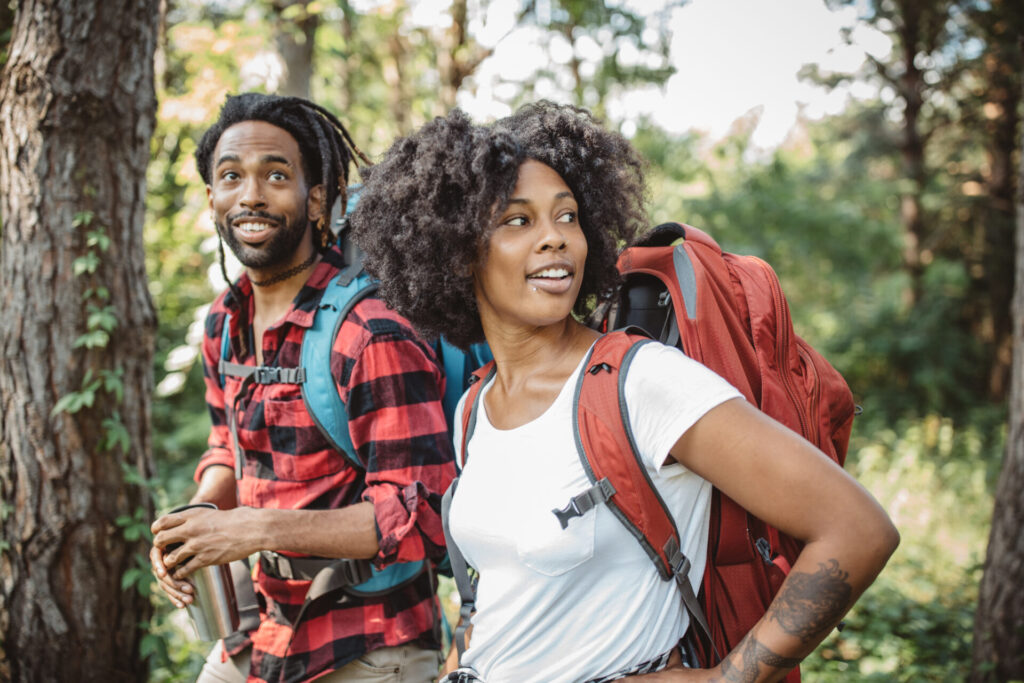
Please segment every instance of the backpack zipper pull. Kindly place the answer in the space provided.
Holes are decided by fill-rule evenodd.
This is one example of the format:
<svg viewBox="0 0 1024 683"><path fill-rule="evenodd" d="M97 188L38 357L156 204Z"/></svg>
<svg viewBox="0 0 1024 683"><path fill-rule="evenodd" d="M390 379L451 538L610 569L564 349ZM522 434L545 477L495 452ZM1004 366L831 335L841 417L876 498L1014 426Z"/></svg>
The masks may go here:
<svg viewBox="0 0 1024 683"><path fill-rule="evenodd" d="M612 370L610 365L606 363L602 362L591 367L588 371L590 374L595 375L602 370L604 370L610 373Z"/></svg>

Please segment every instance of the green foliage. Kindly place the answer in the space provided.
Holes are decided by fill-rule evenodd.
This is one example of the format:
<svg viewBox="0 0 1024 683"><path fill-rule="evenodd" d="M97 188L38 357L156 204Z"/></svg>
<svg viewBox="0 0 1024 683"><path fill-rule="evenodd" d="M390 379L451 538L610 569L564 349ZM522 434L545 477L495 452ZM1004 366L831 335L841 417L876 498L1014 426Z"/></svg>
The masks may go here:
<svg viewBox="0 0 1024 683"><path fill-rule="evenodd" d="M857 424L848 469L875 495L892 517L902 536L901 545L878 580L861 598L846 620L846 629L832 634L802 666L809 680L828 682L844 680L887 681L965 681L970 668L974 611L993 500L993 492L1005 443L1005 415L990 408L976 411L962 428L950 419L933 416L889 423L881 415Z"/></svg>

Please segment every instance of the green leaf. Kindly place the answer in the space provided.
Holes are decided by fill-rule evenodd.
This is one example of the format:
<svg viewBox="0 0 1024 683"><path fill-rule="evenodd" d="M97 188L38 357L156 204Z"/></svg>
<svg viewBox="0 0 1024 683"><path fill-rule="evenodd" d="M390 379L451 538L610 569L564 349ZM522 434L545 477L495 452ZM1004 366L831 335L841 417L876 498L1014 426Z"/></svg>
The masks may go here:
<svg viewBox="0 0 1024 683"><path fill-rule="evenodd" d="M101 328L84 334L77 338L73 345L73 349L82 347L91 348L102 348L106 347L109 341L109 334Z"/></svg>
<svg viewBox="0 0 1024 683"><path fill-rule="evenodd" d="M51 418L62 412L66 412L69 414L73 414L79 411L83 405L82 394L78 392L71 392L58 400L51 412Z"/></svg>
<svg viewBox="0 0 1024 683"><path fill-rule="evenodd" d="M113 371L104 370L100 373L103 384L104 391L115 396L116 402L119 403L123 400L123 369L119 368ZM115 411L114 418L120 421L119 415Z"/></svg>
<svg viewBox="0 0 1024 683"><path fill-rule="evenodd" d="M94 212L86 210L75 213L73 220L73 226L76 227L86 226L92 223L94 216Z"/></svg>
<svg viewBox="0 0 1024 683"><path fill-rule="evenodd" d="M110 236L99 230L95 230L88 233L87 238L87 245L91 247L98 246L100 250L105 252L109 249L110 243Z"/></svg>
<svg viewBox="0 0 1024 683"><path fill-rule="evenodd" d="M113 449L116 446L120 446L123 452L128 452L131 441L130 436L125 426L118 416L103 419L102 425L106 432L101 444L101 448L108 451Z"/></svg>
<svg viewBox="0 0 1024 683"><path fill-rule="evenodd" d="M76 259L73 263L73 270L75 277L85 273L95 273L100 261L98 256L93 251L88 253Z"/></svg>
<svg viewBox="0 0 1024 683"><path fill-rule="evenodd" d="M93 304L88 307L91 312L87 319L87 329L92 330L101 329L111 333L118 325L118 320L116 316L116 310L114 306L107 306L101 309Z"/></svg>
<svg viewBox="0 0 1024 683"><path fill-rule="evenodd" d="M136 583L140 573L140 570L136 568L129 568L122 577L121 584L122 591L123 590L127 589Z"/></svg>

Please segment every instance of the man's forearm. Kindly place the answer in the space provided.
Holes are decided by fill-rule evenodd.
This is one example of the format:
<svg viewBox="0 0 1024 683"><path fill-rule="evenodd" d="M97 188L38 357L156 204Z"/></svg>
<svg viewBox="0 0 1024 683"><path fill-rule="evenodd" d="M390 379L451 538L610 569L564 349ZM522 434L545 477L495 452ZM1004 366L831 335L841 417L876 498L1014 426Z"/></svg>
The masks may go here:
<svg viewBox="0 0 1024 683"><path fill-rule="evenodd" d="M190 503L197 503L208 502L217 505L218 509L224 510L231 509L237 506L237 484L233 469L220 465L211 465L203 471L197 491L191 498Z"/></svg>
<svg viewBox="0 0 1024 683"><path fill-rule="evenodd" d="M367 559L374 557L379 551L373 503L361 502L341 509L329 510L299 510L253 509L253 519L259 534L257 541L259 549L300 553L321 557Z"/></svg>

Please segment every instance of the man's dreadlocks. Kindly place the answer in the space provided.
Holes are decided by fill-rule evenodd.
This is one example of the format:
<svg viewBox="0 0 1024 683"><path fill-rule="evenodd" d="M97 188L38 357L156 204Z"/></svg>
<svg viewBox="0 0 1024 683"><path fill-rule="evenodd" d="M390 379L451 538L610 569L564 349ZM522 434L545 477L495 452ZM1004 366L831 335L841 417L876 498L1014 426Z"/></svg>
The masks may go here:
<svg viewBox="0 0 1024 683"><path fill-rule="evenodd" d="M225 130L238 123L255 120L267 122L288 132L298 142L304 174L311 186L323 184L325 193L325 216L329 216L334 203L340 198L343 214L347 203L347 187L349 180L349 167L352 162L371 163L357 147L345 127L331 112L316 104L302 98L277 96L258 93L244 93L236 96L228 96L217 121L204 133L195 154L199 173L207 185L211 185L213 156L216 146ZM326 250L333 241L333 234L326 218L322 217L315 227L314 243L320 251ZM237 301L240 297L226 270L223 241L219 242L220 265L223 274Z"/></svg>

